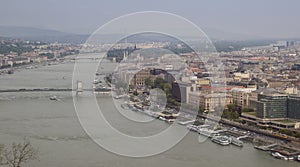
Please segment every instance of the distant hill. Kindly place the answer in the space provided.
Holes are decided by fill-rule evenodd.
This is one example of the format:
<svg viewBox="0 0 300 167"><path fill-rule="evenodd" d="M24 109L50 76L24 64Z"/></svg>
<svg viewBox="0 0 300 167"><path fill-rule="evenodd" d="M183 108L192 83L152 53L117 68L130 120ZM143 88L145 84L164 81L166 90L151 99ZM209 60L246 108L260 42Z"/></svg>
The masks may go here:
<svg viewBox="0 0 300 167"><path fill-rule="evenodd" d="M54 30L44 29L35 28L29 27L24 27L6 26L0 26L0 34L1 36L18 37L23 37L40 36L44 35L55 36L62 36L71 35L73 34L67 33L66 33Z"/></svg>
<svg viewBox="0 0 300 167"><path fill-rule="evenodd" d="M211 40L233 40L237 41L242 40L242 41L249 40L258 40L267 39L264 37L258 36L246 34L236 33L229 32L225 32L212 28L204 27L202 29Z"/></svg>
<svg viewBox="0 0 300 167"><path fill-rule="evenodd" d="M0 36L5 37L16 38L26 40L32 40L46 42L54 42L73 43L82 43L86 40L88 36L86 35L81 35L69 33L62 32L54 30L36 28L28 27L5 26L0 26Z"/></svg>
<svg viewBox="0 0 300 167"><path fill-rule="evenodd" d="M62 32L61 31L45 29L29 27L5 26L0 26L0 37L5 37L21 39L26 40L30 40L46 42L50 42L73 43L84 43L88 39L89 35L82 35L70 33ZM204 27L203 30L212 41L243 41L264 40L267 38L257 36L234 33L223 32L215 29ZM93 38L104 43L107 42L117 42L111 40L120 38L125 35L117 34L107 34L105 35L97 35ZM170 40L170 38L161 36L159 37L143 35L135 38L136 39L128 42L142 42L155 40L160 41ZM193 37L188 37L187 39L193 40ZM266 39L269 40L271 39Z"/></svg>

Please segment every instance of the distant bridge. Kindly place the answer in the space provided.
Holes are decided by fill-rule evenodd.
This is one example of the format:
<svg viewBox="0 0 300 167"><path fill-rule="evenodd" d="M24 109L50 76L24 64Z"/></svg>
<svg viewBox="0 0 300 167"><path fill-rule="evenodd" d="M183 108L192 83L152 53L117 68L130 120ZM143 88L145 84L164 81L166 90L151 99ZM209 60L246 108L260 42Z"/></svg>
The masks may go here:
<svg viewBox="0 0 300 167"><path fill-rule="evenodd" d="M71 92L73 91L77 93L75 94L80 94L84 91L88 91L93 92L99 94L105 93L106 94L112 91L110 90L112 89L100 88L95 88L97 89L89 88L90 89L83 88L83 84L82 81L77 81L77 87L73 89L71 88L35 88L31 89L29 88L11 89L0 89L0 93L5 93L22 92Z"/></svg>
<svg viewBox="0 0 300 167"><path fill-rule="evenodd" d="M18 92L48 92L63 91L67 92L70 91L70 92L73 91L77 91L77 89L65 88L36 88L32 89L23 88L19 89L10 89L0 90L0 93ZM95 91L92 89L82 89L85 91Z"/></svg>

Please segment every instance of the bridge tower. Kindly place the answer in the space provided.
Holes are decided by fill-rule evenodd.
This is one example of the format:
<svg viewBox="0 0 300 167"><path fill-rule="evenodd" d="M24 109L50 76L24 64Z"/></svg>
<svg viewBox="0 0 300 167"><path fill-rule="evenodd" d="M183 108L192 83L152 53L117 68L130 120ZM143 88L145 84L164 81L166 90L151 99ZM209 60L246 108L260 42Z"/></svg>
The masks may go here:
<svg viewBox="0 0 300 167"><path fill-rule="evenodd" d="M77 84L76 95L81 94L83 91L83 86L82 81L77 81Z"/></svg>

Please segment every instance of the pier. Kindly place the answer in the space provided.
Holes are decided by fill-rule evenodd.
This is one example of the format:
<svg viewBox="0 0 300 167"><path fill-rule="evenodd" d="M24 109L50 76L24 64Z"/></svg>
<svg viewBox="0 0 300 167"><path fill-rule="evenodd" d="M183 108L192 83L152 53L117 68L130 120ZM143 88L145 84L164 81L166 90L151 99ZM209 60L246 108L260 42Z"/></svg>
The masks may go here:
<svg viewBox="0 0 300 167"><path fill-rule="evenodd" d="M264 146L265 145L261 146L255 146L254 148L264 151L269 151L273 148L277 146L277 144L275 143L273 144L272 144Z"/></svg>
<svg viewBox="0 0 300 167"><path fill-rule="evenodd" d="M192 123L193 123L197 120L189 120L187 121L182 121L177 123L181 125L186 125Z"/></svg>
<svg viewBox="0 0 300 167"><path fill-rule="evenodd" d="M238 140L242 139L247 138L250 136L248 134L243 136L237 137Z"/></svg>

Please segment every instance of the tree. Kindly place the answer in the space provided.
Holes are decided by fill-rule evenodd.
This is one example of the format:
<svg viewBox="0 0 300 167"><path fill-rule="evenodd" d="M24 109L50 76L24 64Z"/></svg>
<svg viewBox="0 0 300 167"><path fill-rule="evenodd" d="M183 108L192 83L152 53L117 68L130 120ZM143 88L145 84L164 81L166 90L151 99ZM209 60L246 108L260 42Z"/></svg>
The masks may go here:
<svg viewBox="0 0 300 167"><path fill-rule="evenodd" d="M24 141L19 143L13 143L11 147L12 148L4 148L2 155L2 165L7 165L11 167L22 167L20 166L32 160L34 160L38 158L38 150L32 146L30 142L28 140L24 139Z"/></svg>
<svg viewBox="0 0 300 167"><path fill-rule="evenodd" d="M203 114L205 110L203 106L199 105L201 106L198 106L198 112L197 117L199 117Z"/></svg>
<svg viewBox="0 0 300 167"><path fill-rule="evenodd" d="M133 95L138 96L139 94L136 89L133 93Z"/></svg>
<svg viewBox="0 0 300 167"><path fill-rule="evenodd" d="M38 55L41 56L45 56L49 59L51 59L55 57L53 53L42 53Z"/></svg>
<svg viewBox="0 0 300 167"><path fill-rule="evenodd" d="M163 87L163 89L166 93L167 95L171 95L172 93L171 94L172 86L170 83L165 83Z"/></svg>
<svg viewBox="0 0 300 167"><path fill-rule="evenodd" d="M225 110L223 111L222 118L225 118L231 120L237 120L239 118L239 114L240 115L236 105L232 104L228 104Z"/></svg>
<svg viewBox="0 0 300 167"><path fill-rule="evenodd" d="M151 77L149 77L145 79L145 84L148 88L152 88L154 86L154 82L149 78Z"/></svg>
<svg viewBox="0 0 300 167"><path fill-rule="evenodd" d="M228 111L233 112L235 111L235 105L233 104L229 104L227 105Z"/></svg>
<svg viewBox="0 0 300 167"><path fill-rule="evenodd" d="M204 110L203 106L199 106L198 111L199 114L203 114Z"/></svg>
<svg viewBox="0 0 300 167"><path fill-rule="evenodd" d="M254 112L254 109L250 108L243 108L242 111L242 113L247 112Z"/></svg>
<svg viewBox="0 0 300 167"><path fill-rule="evenodd" d="M159 77L155 79L154 84L154 88L157 88L164 89L164 84L167 82L162 78Z"/></svg>

